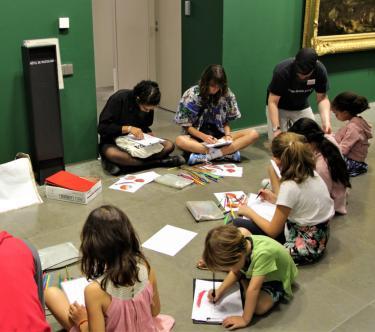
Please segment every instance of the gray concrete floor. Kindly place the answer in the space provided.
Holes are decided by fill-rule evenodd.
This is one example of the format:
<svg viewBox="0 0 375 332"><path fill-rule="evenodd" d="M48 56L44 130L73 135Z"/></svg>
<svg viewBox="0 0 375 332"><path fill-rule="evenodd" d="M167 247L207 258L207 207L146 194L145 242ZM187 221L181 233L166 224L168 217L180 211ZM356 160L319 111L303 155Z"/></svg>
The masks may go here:
<svg viewBox="0 0 375 332"><path fill-rule="evenodd" d="M211 278L211 273L195 269L195 263L202 253L204 239L208 230L223 222L215 221L196 223L186 208L185 202L189 200L203 200L214 199L213 193L228 190L242 190L246 192L256 192L259 188L261 179L266 176L266 169L270 156L264 144L266 134L253 146L242 151L244 172L243 178L225 178L216 183L200 186L194 185L182 190L174 189L154 183L148 184L134 194L107 189L118 179L103 173L99 161L95 160L67 166L67 170L83 176L98 176L102 178L104 192L87 205L82 205L46 199L43 185L40 190L44 203L0 215L0 228L32 242L38 249L71 240L78 248L80 244L80 231L87 216L91 210L104 204L113 204L124 210L129 217L143 242L164 226L168 224L197 232L197 236L173 258L150 250L144 251L157 273L158 281L163 313L172 315L176 320L174 331L223 331L223 326L194 325L191 320L192 298L192 278ZM300 273L294 288L295 296L289 304L278 305L271 313L263 317L256 317L247 331L373 331L375 324L375 262L374 258L375 206L372 198L375 193L375 176L373 165L375 165L375 146L371 145L368 158L369 172L365 175L352 179L353 188L350 195L348 215L335 217L331 224L331 236L325 257L317 264L300 268ZM158 136L173 139L180 131L173 123L173 113L158 111L156 115L154 131ZM375 124L374 108L363 115ZM54 330L59 330L59 324L49 315L48 319ZM159 174L176 173L176 170L156 169ZM69 269L74 277L80 274L77 266ZM341 125L334 121L335 128ZM57 282L56 275L52 284ZM99 102L100 109L104 102Z"/></svg>

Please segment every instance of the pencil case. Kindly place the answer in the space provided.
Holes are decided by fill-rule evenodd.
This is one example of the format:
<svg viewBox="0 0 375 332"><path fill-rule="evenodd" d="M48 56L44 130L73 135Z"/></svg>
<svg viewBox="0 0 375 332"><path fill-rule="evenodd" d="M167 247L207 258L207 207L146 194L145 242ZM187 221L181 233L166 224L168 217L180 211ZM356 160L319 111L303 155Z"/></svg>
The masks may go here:
<svg viewBox="0 0 375 332"><path fill-rule="evenodd" d="M193 181L192 180L181 177L174 174L166 174L156 178L154 181L161 184L175 188L180 189L181 189L193 183Z"/></svg>
<svg viewBox="0 0 375 332"><path fill-rule="evenodd" d="M186 205L188 209L191 213L197 222L201 221L214 220L225 218L224 217L222 210L220 210L215 202L211 201L188 201L187 200Z"/></svg>

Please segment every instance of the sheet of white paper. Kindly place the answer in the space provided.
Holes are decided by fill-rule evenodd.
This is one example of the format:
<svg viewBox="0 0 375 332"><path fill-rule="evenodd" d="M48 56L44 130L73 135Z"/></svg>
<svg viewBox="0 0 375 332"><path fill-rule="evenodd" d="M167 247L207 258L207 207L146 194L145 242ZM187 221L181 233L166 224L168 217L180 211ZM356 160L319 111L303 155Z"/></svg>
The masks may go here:
<svg viewBox="0 0 375 332"><path fill-rule="evenodd" d="M243 167L239 167L234 164L219 164L221 165L213 164L207 164L202 167L217 175L227 177L242 177L243 171Z"/></svg>
<svg viewBox="0 0 375 332"><path fill-rule="evenodd" d="M84 291L85 287L90 283L84 277L76 279L61 282L61 286L63 290L67 297L70 304L74 303L76 300L80 305L85 305L84 295Z"/></svg>
<svg viewBox="0 0 375 332"><path fill-rule="evenodd" d="M0 165L0 212L4 212L36 204L43 203L43 201L39 195L29 159L25 158L22 158Z"/></svg>
<svg viewBox="0 0 375 332"><path fill-rule="evenodd" d="M216 198L219 202L221 206L226 210L224 211L229 211L231 210L236 211L239 209L239 205L243 202L245 201L246 197L245 193L242 191L231 191L233 192L228 192L214 193L214 194ZM228 197L229 199L226 198Z"/></svg>
<svg viewBox="0 0 375 332"><path fill-rule="evenodd" d="M226 146L231 144L232 142L233 141L228 141L223 138L221 138L216 141L216 142L211 144L203 142L205 143L202 144L209 148L213 148L217 147L215 148Z"/></svg>
<svg viewBox="0 0 375 332"><path fill-rule="evenodd" d="M270 160L272 167L273 165L273 168L276 174L280 179L281 177L281 175L279 167L277 166L275 161L272 159Z"/></svg>
<svg viewBox="0 0 375 332"><path fill-rule="evenodd" d="M249 193L248 201L247 205L251 208L259 215L266 219L266 220L271 221L275 213L276 207L276 205L268 202L266 201L262 201L260 197L259 196L256 200L257 195L253 193Z"/></svg>
<svg viewBox="0 0 375 332"><path fill-rule="evenodd" d="M144 185L153 181L158 177L160 176L160 175L153 171L149 171L151 172L147 172L136 174L129 174L123 177L122 177L115 183L108 188L112 189L127 192L134 193Z"/></svg>
<svg viewBox="0 0 375 332"><path fill-rule="evenodd" d="M243 312L240 289L238 283L232 286L221 299L214 304L209 302L207 294L213 287L213 281L209 281L196 279L192 311L192 319L207 322L222 322L227 316L242 316ZM215 290L220 286L222 282L215 281Z"/></svg>
<svg viewBox="0 0 375 332"><path fill-rule="evenodd" d="M186 245L197 235L197 233L180 228L169 225L166 225L145 242L141 245L145 248L153 250L167 255L174 256Z"/></svg>
<svg viewBox="0 0 375 332"><path fill-rule="evenodd" d="M134 135L132 134L130 134L126 137L129 139L144 146L148 146L156 143L160 143L164 141L163 139L157 137L144 133L144 138L142 139L136 139Z"/></svg>

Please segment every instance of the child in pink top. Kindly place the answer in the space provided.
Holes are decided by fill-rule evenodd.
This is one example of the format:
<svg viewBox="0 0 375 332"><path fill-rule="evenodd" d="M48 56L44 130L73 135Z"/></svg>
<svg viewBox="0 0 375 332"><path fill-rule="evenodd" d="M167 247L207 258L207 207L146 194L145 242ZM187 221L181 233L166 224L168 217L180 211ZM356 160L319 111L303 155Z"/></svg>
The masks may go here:
<svg viewBox="0 0 375 332"><path fill-rule="evenodd" d="M341 151L345 158L348 170L350 176L356 176L367 172L368 166L365 162L368 153L369 141L372 137L372 126L361 117L357 115L369 108L367 99L352 92L343 92L335 97L332 103L331 107L337 119L341 121L348 121L348 123L337 132L334 136L339 145Z"/></svg>
<svg viewBox="0 0 375 332"><path fill-rule="evenodd" d="M333 137L329 135L325 135L322 129L314 120L307 118L301 118L292 125L289 129L289 131L305 136L306 140L310 145L314 153L316 162L316 172L319 174L326 184L331 197L334 201L335 211L341 214L347 214L347 200L348 190L351 186L345 162Z"/></svg>
<svg viewBox="0 0 375 332"><path fill-rule="evenodd" d="M174 320L171 316L160 315L160 303L155 274L141 250L137 235L126 215L120 210L112 206L102 206L91 212L83 228L81 236L82 241L81 248L82 255L81 268L87 279L94 280L85 289L84 294L86 307L75 303L70 305L63 292L55 287L48 288L45 293L46 304L52 313L66 330L75 331L126 331L139 332L150 331L155 332L171 330L174 324Z"/></svg>

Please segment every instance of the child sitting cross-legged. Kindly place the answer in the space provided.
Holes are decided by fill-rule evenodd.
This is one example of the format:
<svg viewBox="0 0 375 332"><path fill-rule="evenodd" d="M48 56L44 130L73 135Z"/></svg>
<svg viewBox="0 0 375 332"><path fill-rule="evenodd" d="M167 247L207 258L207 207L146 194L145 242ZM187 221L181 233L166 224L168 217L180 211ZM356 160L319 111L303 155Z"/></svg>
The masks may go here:
<svg viewBox="0 0 375 332"><path fill-rule="evenodd" d="M63 292L55 287L48 288L45 292L45 299L47 307L66 330L77 331L130 331L134 332L155 331L170 331L174 323L174 319L170 316L160 315L160 303L155 274L141 250L137 235L132 225L125 214L115 206L102 206L91 212L83 228L81 236L82 243L81 247L82 257L81 268L87 278L93 280L85 289L84 293L85 301L85 307L76 303L70 305Z"/></svg>
<svg viewBox="0 0 375 332"><path fill-rule="evenodd" d="M248 230L230 225L224 225L212 229L206 236L203 258L208 268L213 271L227 271L228 274L221 285L215 292L215 298L211 289L208 296L210 301L219 301L230 287L241 278L244 282L246 291L244 311L242 316L231 316L224 319L223 326L231 330L245 327L250 324L254 314L264 314L283 298L289 299L293 296L291 286L298 273L296 266L288 252L280 243L268 237L259 235L252 235Z"/></svg>

